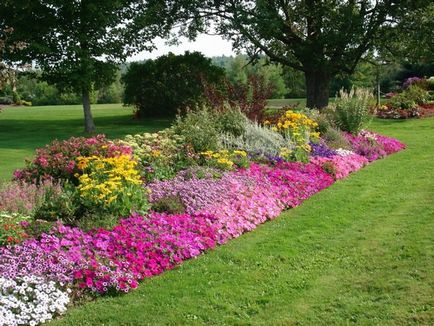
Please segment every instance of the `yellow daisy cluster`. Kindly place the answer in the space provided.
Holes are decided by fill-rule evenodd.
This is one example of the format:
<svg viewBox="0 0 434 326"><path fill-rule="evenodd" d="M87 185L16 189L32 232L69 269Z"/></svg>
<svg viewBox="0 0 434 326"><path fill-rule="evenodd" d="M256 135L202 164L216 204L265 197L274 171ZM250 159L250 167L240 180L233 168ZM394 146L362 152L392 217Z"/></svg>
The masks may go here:
<svg viewBox="0 0 434 326"><path fill-rule="evenodd" d="M77 157L77 167L84 173L76 175L79 182L78 189L82 198L96 204L106 206L117 200L124 190L132 185L138 186L142 183L139 172L136 167L138 163L133 160L127 155L122 155L117 157L106 158L97 156L81 157Z"/></svg>
<svg viewBox="0 0 434 326"><path fill-rule="evenodd" d="M315 130L318 126L316 122L309 118L304 114L295 112L292 110L287 110L279 119L276 126L277 130L285 130L290 129L294 132L302 131L300 130L307 128L311 130Z"/></svg>
<svg viewBox="0 0 434 326"><path fill-rule="evenodd" d="M248 161L246 152L241 150L228 151L228 150L213 151L209 150L210 151L201 152L200 154L205 160L208 165L224 169L232 169L236 165L245 165Z"/></svg>

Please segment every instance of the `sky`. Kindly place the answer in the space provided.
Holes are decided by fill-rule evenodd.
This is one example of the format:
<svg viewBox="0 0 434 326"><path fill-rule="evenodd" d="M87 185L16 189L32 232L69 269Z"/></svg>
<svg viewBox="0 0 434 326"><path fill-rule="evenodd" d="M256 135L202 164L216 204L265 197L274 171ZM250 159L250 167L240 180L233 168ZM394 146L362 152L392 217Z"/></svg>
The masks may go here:
<svg viewBox="0 0 434 326"><path fill-rule="evenodd" d="M155 42L157 49L150 53L148 52L142 52L129 58L128 61L135 61L147 59L154 59L162 55L172 52L175 54L182 54L186 51L197 51L202 52L205 56L209 57L227 55L225 56L235 55L235 52L233 52L231 42L224 40L221 36L215 35L210 35L200 34L196 40L192 42L185 38L180 38L180 44L175 46L165 44L165 40L161 39L157 39Z"/></svg>

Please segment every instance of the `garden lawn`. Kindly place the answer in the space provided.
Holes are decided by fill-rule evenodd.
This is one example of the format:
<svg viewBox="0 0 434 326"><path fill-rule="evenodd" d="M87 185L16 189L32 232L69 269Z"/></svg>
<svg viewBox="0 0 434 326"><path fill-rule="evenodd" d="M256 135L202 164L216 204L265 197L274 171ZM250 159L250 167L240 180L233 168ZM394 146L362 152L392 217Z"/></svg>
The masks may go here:
<svg viewBox="0 0 434 326"><path fill-rule="evenodd" d="M284 325L377 324L400 325L409 324L434 325L434 243L433 239L434 221L434 118L422 120L400 121L375 121L370 129L399 139L408 145L408 149L378 161L312 197L297 208L289 210L273 221L269 222L221 247L160 276L143 281L138 289L126 295L104 297L69 310L64 318L54 321L50 325L225 325Z"/></svg>
<svg viewBox="0 0 434 326"><path fill-rule="evenodd" d="M63 106L21 107L14 107L4 108L0 114L0 181L10 179L14 170L24 165L24 158L33 158L35 148L41 147L55 139L66 139L72 136L84 136L83 114L81 105L68 105ZM156 131L169 126L169 121L161 120L139 121L132 119L132 109L123 107L119 104L107 104L103 105L91 105L98 133L104 133L110 138L118 138L130 134Z"/></svg>

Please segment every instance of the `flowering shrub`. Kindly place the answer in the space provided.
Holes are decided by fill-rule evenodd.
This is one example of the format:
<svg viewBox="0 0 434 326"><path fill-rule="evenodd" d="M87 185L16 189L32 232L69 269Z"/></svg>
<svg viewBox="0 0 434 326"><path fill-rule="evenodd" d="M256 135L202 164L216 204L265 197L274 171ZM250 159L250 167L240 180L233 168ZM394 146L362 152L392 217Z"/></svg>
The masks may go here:
<svg viewBox="0 0 434 326"><path fill-rule="evenodd" d="M139 164L139 168L143 176L147 181L168 179L174 176L178 171L192 164L195 159L195 155L192 150L185 142L184 138L175 134L169 130L164 130L156 133L148 133L126 136L122 143L132 148L135 157Z"/></svg>
<svg viewBox="0 0 434 326"><path fill-rule="evenodd" d="M201 152L201 163L206 166L213 167L224 170L231 170L235 168L245 168L249 166L249 161L246 152L241 150L235 150L231 151L225 150L221 150L216 152L212 151Z"/></svg>
<svg viewBox="0 0 434 326"><path fill-rule="evenodd" d="M25 230L25 226L29 224L30 217L19 214L0 212L0 246L11 244L16 244L29 237Z"/></svg>
<svg viewBox="0 0 434 326"><path fill-rule="evenodd" d="M390 119L404 119L416 117L420 117L420 109L412 102L408 104L403 104L403 102L400 102L399 107L394 107L390 102L389 104L380 106L377 110L377 116L381 118Z"/></svg>
<svg viewBox="0 0 434 326"><path fill-rule="evenodd" d="M65 313L70 300L69 295L69 290L61 290L55 282L52 281L46 282L43 278L30 275L14 279L6 279L0 276L0 325L35 325L47 322L57 316Z"/></svg>
<svg viewBox="0 0 434 326"><path fill-rule="evenodd" d="M90 209L100 209L112 213L116 215L125 216L131 213L131 211L147 211L147 205L146 196L139 173L137 169L137 162L127 155L107 158L97 156L81 157L77 157L77 166L81 174L77 174L79 184L77 188L83 205Z"/></svg>
<svg viewBox="0 0 434 326"><path fill-rule="evenodd" d="M382 118L401 119L416 117L420 117L423 110L420 106L422 106L430 102L431 96L427 89L429 88L429 84L427 80L416 77L412 77L407 79L404 84L404 90L390 98L386 105L381 105L377 111L377 116Z"/></svg>
<svg viewBox="0 0 434 326"><path fill-rule="evenodd" d="M349 141L350 142L354 152L362 156L366 157L369 161L373 161L383 157L387 155L383 147L377 140L376 134L368 132L362 132L357 136L349 134L346 134L346 136Z"/></svg>
<svg viewBox="0 0 434 326"><path fill-rule="evenodd" d="M424 78L416 77L409 77L404 81L403 85L402 85L404 89L406 89L413 85L422 85L426 83L426 81Z"/></svg>
<svg viewBox="0 0 434 326"><path fill-rule="evenodd" d="M21 182L13 182L0 186L0 211L5 211L13 213L19 213L27 215L31 215L33 213L44 203L45 195L49 190L57 193L61 191L61 186L51 180L46 180L39 185Z"/></svg>
<svg viewBox="0 0 434 326"><path fill-rule="evenodd" d="M76 163L76 159L81 156L88 156L115 157L121 155L131 155L132 151L130 147L107 140L104 135L98 135L91 138L77 137L72 137L68 140L60 141L56 140L44 147L36 150L36 157L31 161L26 161L26 168L14 172L15 179L33 183L38 183L44 180L53 178L57 181L62 180L69 180L73 182L77 181L74 175L79 172Z"/></svg>
<svg viewBox="0 0 434 326"><path fill-rule="evenodd" d="M316 130L318 124L313 120L304 114L295 112L292 110L287 110L283 115L279 117L276 124L271 127L271 129L279 132L288 140L295 144L294 149L284 149L279 155L289 160L300 161L306 162L308 159L308 155L311 151L311 147L309 144L311 141L318 142L320 134ZM264 124L270 124L267 120Z"/></svg>

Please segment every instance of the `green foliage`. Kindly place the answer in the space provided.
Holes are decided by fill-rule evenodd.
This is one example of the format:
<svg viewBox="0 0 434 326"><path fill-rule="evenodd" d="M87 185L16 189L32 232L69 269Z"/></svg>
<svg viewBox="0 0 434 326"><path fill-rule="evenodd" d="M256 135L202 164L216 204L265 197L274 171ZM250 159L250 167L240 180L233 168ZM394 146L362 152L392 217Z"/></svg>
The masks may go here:
<svg viewBox="0 0 434 326"><path fill-rule="evenodd" d="M34 105L62 105L81 104L81 94L69 91L60 91L55 85L51 85L44 81L40 80L40 71L32 71L34 72L23 74L17 78L17 91L23 100L31 102ZM93 90L90 94L90 100L92 104L97 103L120 103L122 100L123 88L120 82L120 73L118 73L115 81L111 84L107 86L104 86L97 90Z"/></svg>
<svg viewBox="0 0 434 326"><path fill-rule="evenodd" d="M185 212L185 208L179 196L166 196L168 197L164 197L157 201L152 204L152 210L156 212L172 214L182 214Z"/></svg>
<svg viewBox="0 0 434 326"><path fill-rule="evenodd" d="M219 139L222 147L229 149L243 149L250 153L256 154L260 156L278 156L283 148L293 148L293 145L280 134L280 133L272 131L270 128L261 126L258 122L247 120L245 123L245 131L243 135L239 136L226 133L220 135Z"/></svg>
<svg viewBox="0 0 434 326"><path fill-rule="evenodd" d="M186 29L190 35L192 29L202 31L207 26L204 18L214 14L217 18L224 17L224 19L216 19L217 25L217 30L233 41L235 48L245 50L250 57L257 58L259 53L264 53L273 61L306 73L307 107L324 108L328 102L328 87L333 77L342 73L351 74L362 57L374 44L373 40L380 35L380 28L408 7L408 3L397 5L392 1L384 0L373 2L369 0L357 1L336 1L332 0L320 1L207 1L198 2L186 0L180 2L185 5L186 11L191 11L196 19L189 19L192 28ZM185 16L191 18L191 14Z"/></svg>
<svg viewBox="0 0 434 326"><path fill-rule="evenodd" d="M170 128L156 133L145 133L133 135L127 135L122 143L133 148L134 154L139 163L139 168L146 181L150 182L154 180L162 180L174 177L177 172L193 164L194 164L194 156L184 138L176 134Z"/></svg>
<svg viewBox="0 0 434 326"><path fill-rule="evenodd" d="M343 131L346 131L357 135L372 119L371 108L371 103L373 96L369 90L363 89L357 89L353 88L348 92L341 90L339 93L339 97L336 97L335 102L330 107L328 112L330 119L334 125Z"/></svg>
<svg viewBox="0 0 434 326"><path fill-rule="evenodd" d="M239 110L226 107L223 111L215 111L206 106L201 106L189 111L183 116L178 116L173 126L173 131L177 134L184 138L186 143L191 145L195 152L198 153L210 150L214 151L220 148L219 138L222 133L226 133L237 137L245 133L247 119Z"/></svg>
<svg viewBox="0 0 434 326"><path fill-rule="evenodd" d="M201 152L209 150L217 150L219 147L219 137L220 131L215 122L215 113L206 107L199 107L198 109L189 111L183 116L178 116L173 126L174 132L184 138L187 143L191 144L195 152Z"/></svg>
<svg viewBox="0 0 434 326"><path fill-rule="evenodd" d="M351 145L347 139L342 133L341 131L332 127L328 127L324 132L321 132L321 136L322 138L326 143L329 148L336 149L341 149L339 148L351 150L352 149Z"/></svg>
<svg viewBox="0 0 434 326"><path fill-rule="evenodd" d="M238 56L224 59L218 57L213 59L213 62L219 62L226 70L227 77L231 83L235 84L248 85L248 76L254 74L263 77L265 84L272 85L273 91L270 98L284 98L288 91L283 74L283 69L281 65L268 62L265 57L260 58L257 62L250 63L246 55L236 55Z"/></svg>
<svg viewBox="0 0 434 326"><path fill-rule="evenodd" d="M177 112L202 100L204 91L203 81L213 84L219 84L222 80L224 76L224 70L212 64L210 59L206 58L201 54L197 52L187 52L182 55L175 55L171 53L154 60L148 60L142 63L132 63L123 77L123 81L125 85L124 103L135 106L139 113L140 117L175 117Z"/></svg>
<svg viewBox="0 0 434 326"><path fill-rule="evenodd" d="M42 220L54 222L58 220L62 220L66 223L70 224L74 222L79 209L78 198L77 194L72 185L64 185L64 187L58 189L48 188L44 195L43 202L36 209L34 213L34 218Z"/></svg>
<svg viewBox="0 0 434 326"><path fill-rule="evenodd" d="M411 85L400 93L397 94L390 99L388 103L392 108L397 109L410 110L416 108L418 105L423 104L428 102L430 98L430 93L417 85Z"/></svg>
<svg viewBox="0 0 434 326"><path fill-rule="evenodd" d="M221 133L227 133L236 136L242 136L245 132L247 119L245 115L241 113L241 112L238 108L234 108L226 107L222 112L218 112L215 117L216 126Z"/></svg>
<svg viewBox="0 0 434 326"><path fill-rule="evenodd" d="M51 84L55 84L61 91L71 91L82 95L84 111L86 132L91 132L95 130L88 97L92 89L97 89L109 85L114 81L119 63L125 61L127 57L139 50L148 50L152 48L152 42L157 35L163 37L170 32L170 27L174 20L162 18L170 9L159 1L139 2L135 0L121 0L117 1L105 0L69 1L57 0L49 1L17 0L5 0L0 3L0 28L7 26L14 26L14 31L10 41L23 41L27 45L21 52L8 56L12 60L35 61L42 72L42 78ZM162 14L157 16L156 12Z"/></svg>
<svg viewBox="0 0 434 326"><path fill-rule="evenodd" d="M14 103L12 97L8 96L4 96L0 97L0 104L6 105L10 105Z"/></svg>

